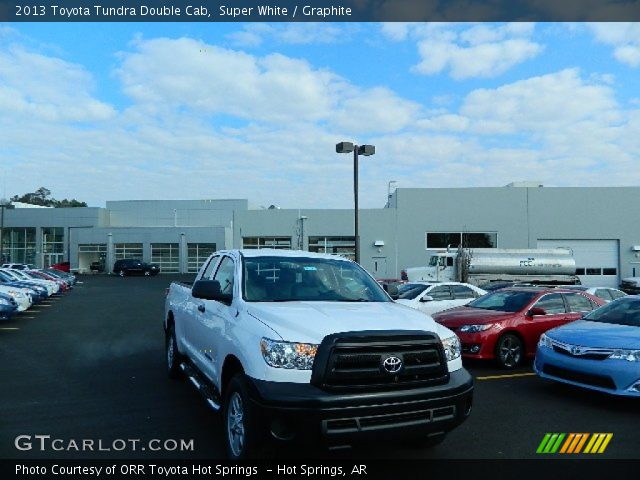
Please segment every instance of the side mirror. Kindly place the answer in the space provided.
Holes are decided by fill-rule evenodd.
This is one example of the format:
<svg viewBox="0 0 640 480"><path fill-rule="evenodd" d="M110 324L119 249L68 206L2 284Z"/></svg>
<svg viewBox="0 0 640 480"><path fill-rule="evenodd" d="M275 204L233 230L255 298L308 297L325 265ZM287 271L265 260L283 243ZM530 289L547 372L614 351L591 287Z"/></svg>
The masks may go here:
<svg viewBox="0 0 640 480"><path fill-rule="evenodd" d="M392 299L397 299L399 295L398 289L397 285L391 284L386 284L385 283L384 288Z"/></svg>
<svg viewBox="0 0 640 480"><path fill-rule="evenodd" d="M232 300L232 295L222 293L219 282L216 280L201 280L195 282L192 288L192 296L200 299L217 301L229 304Z"/></svg>
<svg viewBox="0 0 640 480"><path fill-rule="evenodd" d="M543 308L539 307L533 307L527 312L527 316L529 317L546 315L547 313Z"/></svg>
<svg viewBox="0 0 640 480"><path fill-rule="evenodd" d="M420 299L420 302L427 302L434 301L434 299L433 297L429 295L426 295Z"/></svg>

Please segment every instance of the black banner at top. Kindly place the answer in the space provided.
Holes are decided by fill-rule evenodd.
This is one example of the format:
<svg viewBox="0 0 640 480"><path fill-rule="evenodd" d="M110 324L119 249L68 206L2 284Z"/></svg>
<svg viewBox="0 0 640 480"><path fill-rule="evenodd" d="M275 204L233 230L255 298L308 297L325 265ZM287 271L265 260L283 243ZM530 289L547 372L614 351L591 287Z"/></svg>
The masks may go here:
<svg viewBox="0 0 640 480"><path fill-rule="evenodd" d="M539 21L548 22L571 21L640 21L640 0L0 0L0 21L21 22L193 22L421 22L440 22Z"/></svg>

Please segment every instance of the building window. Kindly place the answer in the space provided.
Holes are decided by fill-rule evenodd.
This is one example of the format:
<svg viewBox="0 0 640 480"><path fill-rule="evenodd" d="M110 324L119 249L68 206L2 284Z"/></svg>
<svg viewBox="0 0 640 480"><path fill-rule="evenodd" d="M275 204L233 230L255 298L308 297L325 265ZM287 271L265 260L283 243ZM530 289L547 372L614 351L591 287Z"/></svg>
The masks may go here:
<svg viewBox="0 0 640 480"><path fill-rule="evenodd" d="M449 247L453 248L457 248L461 245L465 248L497 248L497 232L427 232L425 235L426 245L426 249L441 249Z"/></svg>
<svg viewBox="0 0 640 480"><path fill-rule="evenodd" d="M143 260L143 243L115 243L114 248L115 260L130 259L134 259Z"/></svg>
<svg viewBox="0 0 640 480"><path fill-rule="evenodd" d="M35 228L3 228L2 233L3 259L0 259L3 263L16 263L35 264L36 252L36 233Z"/></svg>
<svg viewBox="0 0 640 480"><path fill-rule="evenodd" d="M50 228L43 228L42 231L43 231L42 250L44 254L60 254L64 253L64 227L52 227Z"/></svg>
<svg viewBox="0 0 640 480"><path fill-rule="evenodd" d="M160 244L151 244L151 261L159 266L160 272L167 273L175 273L179 272L179 243L162 243Z"/></svg>
<svg viewBox="0 0 640 480"><path fill-rule="evenodd" d="M309 237L309 242L308 249L310 252L334 254L342 255L350 259L355 259L355 237L351 236L347 236L345 237Z"/></svg>
<svg viewBox="0 0 640 480"><path fill-rule="evenodd" d="M203 263L216 251L216 243L190 243L188 246L188 272L193 273L198 272Z"/></svg>
<svg viewBox="0 0 640 480"><path fill-rule="evenodd" d="M243 237L243 249L260 249L264 248L283 249L291 249L291 237Z"/></svg>

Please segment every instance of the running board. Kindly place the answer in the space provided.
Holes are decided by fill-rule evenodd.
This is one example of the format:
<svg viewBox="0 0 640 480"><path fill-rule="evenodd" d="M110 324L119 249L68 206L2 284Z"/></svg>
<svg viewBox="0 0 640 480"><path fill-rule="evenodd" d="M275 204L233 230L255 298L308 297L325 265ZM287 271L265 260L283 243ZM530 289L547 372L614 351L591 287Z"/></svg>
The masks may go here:
<svg viewBox="0 0 640 480"><path fill-rule="evenodd" d="M207 381L203 379L201 374L192 366L186 363L181 363L180 367L193 385L205 399L208 405L215 411L219 411L221 407L221 404L219 396L212 386L209 385Z"/></svg>

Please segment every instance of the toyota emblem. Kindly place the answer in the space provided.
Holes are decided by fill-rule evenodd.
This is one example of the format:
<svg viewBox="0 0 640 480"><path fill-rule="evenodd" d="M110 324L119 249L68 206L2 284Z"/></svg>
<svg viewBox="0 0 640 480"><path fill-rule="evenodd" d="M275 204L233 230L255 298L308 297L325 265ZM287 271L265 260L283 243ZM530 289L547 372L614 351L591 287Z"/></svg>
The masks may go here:
<svg viewBox="0 0 640 480"><path fill-rule="evenodd" d="M385 371L390 374L394 374L398 373L401 369L403 364L402 360L396 356L390 356L383 359L382 366Z"/></svg>

